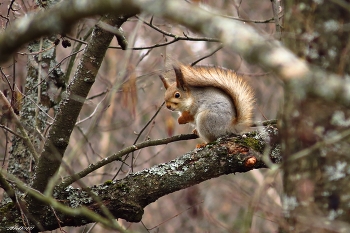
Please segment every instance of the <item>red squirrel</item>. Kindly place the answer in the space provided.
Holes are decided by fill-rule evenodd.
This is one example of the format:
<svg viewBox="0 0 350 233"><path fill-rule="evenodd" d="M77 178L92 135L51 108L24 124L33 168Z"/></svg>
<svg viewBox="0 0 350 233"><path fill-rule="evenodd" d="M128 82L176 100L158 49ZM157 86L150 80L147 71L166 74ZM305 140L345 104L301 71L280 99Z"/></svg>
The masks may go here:
<svg viewBox="0 0 350 233"><path fill-rule="evenodd" d="M179 124L192 123L195 127L195 133L206 142L210 142L214 141L219 137L231 133L240 133L246 130L251 126L252 120L253 108L255 100L253 90L244 79L231 70L217 67L205 66L194 66L178 65L174 67L176 82L170 84L161 74L160 77L166 89L165 96L166 107L171 110L180 112L180 117L177 119Z"/></svg>

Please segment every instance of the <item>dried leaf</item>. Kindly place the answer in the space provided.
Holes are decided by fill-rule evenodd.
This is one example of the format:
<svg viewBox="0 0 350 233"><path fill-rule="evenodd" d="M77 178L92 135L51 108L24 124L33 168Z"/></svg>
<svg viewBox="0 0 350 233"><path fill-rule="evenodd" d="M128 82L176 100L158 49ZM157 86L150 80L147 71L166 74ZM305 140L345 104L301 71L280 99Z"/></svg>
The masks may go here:
<svg viewBox="0 0 350 233"><path fill-rule="evenodd" d="M127 108L131 113L133 118L135 118L136 114L137 96L136 80L136 76L135 72L131 71L131 73L130 73L127 81L123 84L122 88L123 92L122 97L122 101L123 107Z"/></svg>
<svg viewBox="0 0 350 233"><path fill-rule="evenodd" d="M166 119L165 123L166 125L166 129L168 136L172 136L174 134L175 122L174 118L172 116L168 116Z"/></svg>

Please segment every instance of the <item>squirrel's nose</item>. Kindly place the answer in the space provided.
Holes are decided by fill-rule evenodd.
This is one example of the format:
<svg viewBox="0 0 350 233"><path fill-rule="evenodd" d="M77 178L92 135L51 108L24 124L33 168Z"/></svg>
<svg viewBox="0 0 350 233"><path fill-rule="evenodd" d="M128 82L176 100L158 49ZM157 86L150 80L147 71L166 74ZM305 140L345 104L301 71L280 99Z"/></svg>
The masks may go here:
<svg viewBox="0 0 350 233"><path fill-rule="evenodd" d="M166 107L169 109L171 109L171 105L170 104L166 104Z"/></svg>

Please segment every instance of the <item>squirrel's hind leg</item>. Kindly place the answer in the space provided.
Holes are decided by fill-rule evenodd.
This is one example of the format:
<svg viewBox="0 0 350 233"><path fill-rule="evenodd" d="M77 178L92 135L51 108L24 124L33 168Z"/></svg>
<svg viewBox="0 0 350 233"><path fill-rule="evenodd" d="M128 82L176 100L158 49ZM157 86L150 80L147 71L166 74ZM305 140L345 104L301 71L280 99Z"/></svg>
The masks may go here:
<svg viewBox="0 0 350 233"><path fill-rule="evenodd" d="M196 117L195 121L198 134L201 138L207 142L211 142L216 140L218 137L223 136L229 133L229 127L231 119L231 115L220 112L211 111L209 110L204 110L206 111L201 111Z"/></svg>

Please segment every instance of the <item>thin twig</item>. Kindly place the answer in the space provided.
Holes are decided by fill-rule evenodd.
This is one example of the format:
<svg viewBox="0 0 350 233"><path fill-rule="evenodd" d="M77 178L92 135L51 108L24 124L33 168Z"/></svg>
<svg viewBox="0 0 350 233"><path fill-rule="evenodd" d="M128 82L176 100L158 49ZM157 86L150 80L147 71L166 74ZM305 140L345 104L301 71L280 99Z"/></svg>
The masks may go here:
<svg viewBox="0 0 350 233"><path fill-rule="evenodd" d="M63 230L60 223L62 222L57 215L55 210L51 205L50 207L51 209L54 214L58 224L61 232L68 233L64 230Z"/></svg>
<svg viewBox="0 0 350 233"><path fill-rule="evenodd" d="M217 52L218 51L222 49L223 47L222 43L220 46L207 55L198 59L190 64L190 66L193 66L199 62L205 59L206 58L210 57L211 56Z"/></svg>
<svg viewBox="0 0 350 233"><path fill-rule="evenodd" d="M11 199L14 204L17 204L17 201L14 189L11 186L6 180L2 173L0 171L0 186L6 193Z"/></svg>
<svg viewBox="0 0 350 233"><path fill-rule="evenodd" d="M0 128L2 128L7 131L18 137L22 139L23 139L25 138L21 135L20 135L6 126L1 124L0 123Z"/></svg>
<svg viewBox="0 0 350 233"><path fill-rule="evenodd" d="M107 89L103 91L102 92L97 94L90 97L87 97L86 100L91 100L98 97L102 96L109 92L109 90Z"/></svg>
<svg viewBox="0 0 350 233"><path fill-rule="evenodd" d="M64 178L64 181L60 184L59 184L57 188L59 189L63 189L77 180L78 180L101 167L114 161L121 161L121 158L125 155L137 150L147 147L161 145L166 144L177 141L194 139L198 138L198 136L194 134L185 134L183 135L178 135L171 137L163 139L151 140L145 141L135 145L133 145L123 149L116 153L94 164L90 164L87 168L71 176Z"/></svg>
<svg viewBox="0 0 350 233"><path fill-rule="evenodd" d="M138 135L135 140L133 144L135 145L138 140L144 131L148 126L154 119L158 114L162 107L164 106L165 102L163 102L161 106L160 106L156 112L152 117L141 130L138 134ZM112 179L113 180L114 180L121 170L123 166L123 165L128 157L129 157L129 154L127 154L123 160L123 163L122 164L115 175ZM132 156L132 160L131 165L132 171L133 169L133 167L132 167L134 160L133 162L134 156Z"/></svg>
<svg viewBox="0 0 350 233"><path fill-rule="evenodd" d="M8 7L7 16L6 18L9 19L10 11L13 10L12 5L14 4L15 0L11 0L11 1ZM6 24L6 29L8 25L9 21L10 22L8 19L8 22Z"/></svg>
<svg viewBox="0 0 350 233"><path fill-rule="evenodd" d="M172 33L163 30L153 24L153 17L151 18L150 23L149 23L137 16L134 16L142 22L150 27L155 30L166 36L174 38L170 41L167 41L163 43L158 43L150 46L138 47L131 47L127 48L127 50L140 50L151 49L168 45L182 40L191 41L198 41L215 42L219 42L219 40L215 38L203 37L191 37L187 35L183 36L176 35ZM111 46L108 48L115 49L124 49L126 48L124 48L120 46ZM82 43L86 43L87 42L75 39L73 40L78 41Z"/></svg>
<svg viewBox="0 0 350 233"><path fill-rule="evenodd" d="M183 36L176 35L170 32L165 31L156 26L152 23L153 21L153 19L151 19L150 23L137 16L134 16L138 19L153 29L154 29L164 35L170 37L175 38L178 40L198 41L216 42L220 42L219 39L215 38L203 37L191 37L187 35Z"/></svg>
<svg viewBox="0 0 350 233"><path fill-rule="evenodd" d="M106 94L102 99L97 105L92 113L87 117L77 122L76 122L75 126L76 125L80 124L92 118L97 112L100 108L101 105L106 97ZM109 106L106 107L101 110L100 111L102 112L106 110L106 108L107 110Z"/></svg>
<svg viewBox="0 0 350 233"><path fill-rule="evenodd" d="M4 78L5 80L6 81L8 85L11 90L12 91L13 91L12 86L10 83L10 82L7 76L8 76L10 75L6 75L3 71L3 69L4 68L0 67L0 72L3 76L3 80Z"/></svg>

